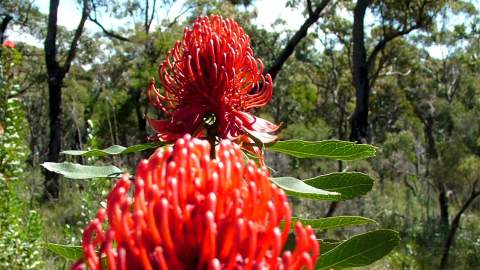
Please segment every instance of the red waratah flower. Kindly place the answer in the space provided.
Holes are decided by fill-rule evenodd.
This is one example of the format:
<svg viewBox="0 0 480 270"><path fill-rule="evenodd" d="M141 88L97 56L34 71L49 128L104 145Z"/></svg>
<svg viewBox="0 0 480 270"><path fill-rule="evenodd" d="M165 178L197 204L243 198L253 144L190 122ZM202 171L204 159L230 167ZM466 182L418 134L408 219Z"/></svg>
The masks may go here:
<svg viewBox="0 0 480 270"><path fill-rule="evenodd" d="M2 46L8 48L14 48L16 47L15 43L9 40L6 40L4 41Z"/></svg>
<svg viewBox="0 0 480 270"><path fill-rule="evenodd" d="M227 140L221 142L215 159L210 159L208 142L186 136L177 141L173 148L159 149L147 160L143 160L138 166L134 184L134 190L130 192L132 183L127 175L121 178L108 196L106 210L100 210L96 218L86 227L83 237L84 260L74 264L73 269L83 269L86 264L89 269L104 269L106 264L110 270L141 269L296 269L313 269L319 253L319 246L312 229L299 223L295 225L296 239L296 248L291 251L283 250L291 224L291 212L285 193L270 182L266 170L260 169L251 161L246 164L239 146ZM103 222L108 219L108 227L104 231Z"/></svg>
<svg viewBox="0 0 480 270"><path fill-rule="evenodd" d="M169 51L164 61L159 68L159 75L164 89L163 93L156 89L153 79L149 87L148 92L150 104L154 107L161 110L168 118L164 120L148 119L150 125L157 134L152 139L163 141L173 141L188 133L195 137L214 136L220 139L229 139L242 144L244 149L255 152L251 145L258 141L265 143L273 142L277 137L272 134L280 127L268 121L257 117L250 113L252 109L264 106L271 100L273 83L270 75L263 76L263 65L261 60L255 58L250 45L250 38L238 24L232 19L224 19L220 16L214 16L207 17L198 17L191 28L186 28L182 40L177 42L173 49Z"/></svg>

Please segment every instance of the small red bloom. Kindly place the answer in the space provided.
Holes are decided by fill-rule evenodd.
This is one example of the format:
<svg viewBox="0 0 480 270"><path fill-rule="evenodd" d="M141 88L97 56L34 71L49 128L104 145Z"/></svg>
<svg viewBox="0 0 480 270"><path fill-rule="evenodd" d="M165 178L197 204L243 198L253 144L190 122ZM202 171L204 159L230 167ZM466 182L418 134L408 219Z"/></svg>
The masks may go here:
<svg viewBox="0 0 480 270"><path fill-rule="evenodd" d="M263 143L273 142L276 138L272 133L278 129L277 125L255 116L250 113L252 109L264 106L271 100L273 83L270 75L263 76L263 65L261 60L255 58L250 45L250 38L234 20L214 15L209 17L200 17L195 20L192 27L185 29L182 41L178 41L159 68L159 75L164 89L163 93L156 89L153 80L149 86L148 93L150 104L154 107L164 112L169 119L163 120L148 119L151 126L158 134L152 139L163 141L173 141L188 133L196 137L204 137L208 132L221 139L229 139L241 143L253 144L252 136ZM207 123L210 117L211 123Z"/></svg>
<svg viewBox="0 0 480 270"><path fill-rule="evenodd" d="M266 170L257 168L253 162L245 163L240 147L226 140L221 142L217 154L217 159L209 159L209 143L186 136L177 141L173 148L159 149L147 160L142 161L138 166L134 184L133 199L129 194L131 183L127 175L121 178L108 196L106 210L100 210L96 218L86 227L83 237L84 260L76 263L72 269L83 269L85 263L91 269L103 269L102 261L107 264L109 270L142 269L286 269L313 269L319 253L319 246L312 229L299 223L295 225L296 239L296 248L292 252L283 250L291 224L291 212L285 193L270 182ZM108 228L104 231L102 224L108 218Z"/></svg>
<svg viewBox="0 0 480 270"><path fill-rule="evenodd" d="M16 47L15 43L9 40L6 40L4 41L2 46L6 48L14 48Z"/></svg>

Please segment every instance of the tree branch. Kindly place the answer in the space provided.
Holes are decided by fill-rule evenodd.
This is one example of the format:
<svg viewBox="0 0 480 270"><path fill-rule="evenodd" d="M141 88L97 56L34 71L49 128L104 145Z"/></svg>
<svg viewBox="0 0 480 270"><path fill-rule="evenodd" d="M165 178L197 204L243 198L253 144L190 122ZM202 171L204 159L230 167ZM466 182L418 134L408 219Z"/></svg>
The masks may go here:
<svg viewBox="0 0 480 270"><path fill-rule="evenodd" d="M426 1L422 3L420 8L415 22L412 26L404 28L403 30L398 29L393 31L387 34L384 28L384 37L377 43L372 52L369 56L367 61L367 65L370 70L379 52L384 49L387 44L394 39L401 36L406 35L415 30L424 27L425 20L422 16L426 6L430 2Z"/></svg>
<svg viewBox="0 0 480 270"><path fill-rule="evenodd" d="M152 10L151 16L149 22L149 29L153 21L156 7L156 0L154 0L153 5L153 12Z"/></svg>
<svg viewBox="0 0 480 270"><path fill-rule="evenodd" d="M422 27L424 25L417 24L413 25L413 26L401 31L395 31L389 34L386 34L376 45L369 56L367 62L367 66L368 66L370 70L379 52L382 51L389 42L398 37L409 34L411 32Z"/></svg>
<svg viewBox="0 0 480 270"><path fill-rule="evenodd" d="M321 13L324 9L330 2L332 0L323 0L309 16L298 30L288 42L282 51L276 59L272 65L266 72L270 74L273 80L275 79L279 72L282 68L284 64L289 57L294 51L295 48L298 44L307 34L309 27L319 20Z"/></svg>
<svg viewBox="0 0 480 270"><path fill-rule="evenodd" d="M170 22L169 23L167 28L171 28L176 22L177 24L178 19L185 14L197 6L195 4L191 4L184 10L180 11L176 17ZM170 9L167 14L167 18L170 12L171 8Z"/></svg>
<svg viewBox="0 0 480 270"><path fill-rule="evenodd" d="M95 17L93 17L90 15L88 16L89 20L97 25L103 32L106 36L117 39L123 41L129 42L130 40L131 39L122 36L110 30L107 30L97 19L96 11L96 7L93 1L92 2L92 7Z"/></svg>
<svg viewBox="0 0 480 270"><path fill-rule="evenodd" d="M83 0L82 16L73 38L63 66L63 70L64 74L68 73L72 62L75 57L78 45L78 43L83 32L85 23L90 13L89 0Z"/></svg>
<svg viewBox="0 0 480 270"><path fill-rule="evenodd" d="M313 14L313 10L311 0L307 0L307 8L309 16L312 16Z"/></svg>
<svg viewBox="0 0 480 270"><path fill-rule="evenodd" d="M119 40L128 42L131 41L129 38L127 38L115 33L115 32L108 30L96 19L90 16L89 15L89 20L96 24L102 30L104 34L112 38L118 39Z"/></svg>
<svg viewBox="0 0 480 270"><path fill-rule="evenodd" d="M149 29L149 24L148 26L149 16L149 0L145 0L145 14L144 25L145 31L148 35Z"/></svg>
<svg viewBox="0 0 480 270"><path fill-rule="evenodd" d="M448 265L448 261L449 251L454 241L455 235L459 228L461 218L465 211L469 208L471 204L476 198L480 196L480 190L476 190L476 187L479 181L478 179L473 185L471 193L469 197L463 204L460 209L456 214L451 224L444 247L443 253L439 269L441 270L446 269Z"/></svg>

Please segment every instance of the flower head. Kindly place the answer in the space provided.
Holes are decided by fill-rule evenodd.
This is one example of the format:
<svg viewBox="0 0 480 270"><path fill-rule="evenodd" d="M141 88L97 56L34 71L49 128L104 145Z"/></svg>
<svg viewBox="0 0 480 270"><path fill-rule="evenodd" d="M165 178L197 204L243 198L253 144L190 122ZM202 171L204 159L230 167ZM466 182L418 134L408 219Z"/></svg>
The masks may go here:
<svg viewBox="0 0 480 270"><path fill-rule="evenodd" d="M127 175L121 178L108 196L106 210L100 210L96 218L85 229L83 239L84 260L74 265L73 269L82 269L84 263L91 269L103 269L102 256L110 270L140 269L312 269L319 254L319 247L312 229L297 223L295 227L296 235L296 249L291 251L283 250L291 224L291 212L285 193L271 183L265 170L257 168L253 162L245 163L239 146L227 140L221 142L217 154L217 159L209 159L209 145L206 141L192 139L187 135L177 141L173 148L159 149L147 160L142 161L138 166L134 184L133 198L128 194L132 184ZM103 231L102 224L108 218L108 228Z"/></svg>
<svg viewBox="0 0 480 270"><path fill-rule="evenodd" d="M273 134L279 127L250 113L252 109L264 106L269 102L272 96L272 80L270 75L263 76L263 65L261 61L255 58L250 45L250 38L238 24L232 19L224 19L220 16L213 15L209 17L200 17L196 19L191 28L186 28L182 40L177 42L172 50L168 52L164 61L159 68L159 75L164 89L163 93L156 89L152 79L148 92L150 104L164 113L168 119L162 120L149 119L150 126L158 133L153 139L164 141L173 141L188 133L195 137L214 136L220 139L229 139L241 143L254 143L253 137L263 143L273 142L276 138Z"/></svg>
<svg viewBox="0 0 480 270"><path fill-rule="evenodd" d="M12 49L16 47L15 43L9 40L5 40L2 45L2 46L6 48L10 48Z"/></svg>

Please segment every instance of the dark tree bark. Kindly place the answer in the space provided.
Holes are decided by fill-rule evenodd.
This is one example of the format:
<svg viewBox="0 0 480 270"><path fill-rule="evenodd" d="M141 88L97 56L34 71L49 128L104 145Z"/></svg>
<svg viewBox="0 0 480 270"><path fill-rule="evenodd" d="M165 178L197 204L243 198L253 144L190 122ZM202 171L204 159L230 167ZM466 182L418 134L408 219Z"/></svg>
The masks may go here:
<svg viewBox="0 0 480 270"><path fill-rule="evenodd" d="M327 211L327 212L324 217L332 217L338 208L338 202L333 202L331 203L330 203L329 207ZM343 163L342 161L338 161L338 172L342 172L343 170Z"/></svg>
<svg viewBox="0 0 480 270"><path fill-rule="evenodd" d="M461 218L464 213L470 206L475 199L480 196L480 190L476 190L476 187L479 181L476 181L473 186L472 192L467 200L465 201L460 209L454 217L450 226L446 241L445 243L441 261L439 268L441 270L447 269L448 265L448 258L450 249L454 241L457 232L459 228Z"/></svg>
<svg viewBox="0 0 480 270"><path fill-rule="evenodd" d="M88 16L89 12L88 0L83 1L82 17L72 40L63 66L60 65L57 58L57 48L56 41L57 33L57 17L59 0L51 0L50 3L47 28L47 35L44 44L45 58L48 77L49 99L49 124L50 134L47 161L52 162L59 162L60 158L62 128L62 87L65 76L68 72L75 57L78 43L83 31L85 22ZM45 199L53 199L58 198L59 192L59 175L49 171L45 171Z"/></svg>
<svg viewBox="0 0 480 270"><path fill-rule="evenodd" d="M448 230L449 224L449 204L446 187L444 183L439 183L438 185L437 183L438 193L438 199L440 210L440 223L444 232Z"/></svg>
<svg viewBox="0 0 480 270"><path fill-rule="evenodd" d="M369 5L369 0L358 0L354 9L354 18L352 36L352 40L353 44L352 49L352 76L353 82L356 92L356 102L355 109L351 118L351 129L350 140L360 143L367 143L368 116L369 106L369 96L370 92L369 79L369 68L367 62L367 54L365 45L364 22L366 11Z"/></svg>
<svg viewBox="0 0 480 270"><path fill-rule="evenodd" d="M332 0L323 0L313 11L312 5L310 0L307 0L307 3L309 16L298 30L287 43L283 50L275 60L271 67L265 72L270 74L274 81L276 77L286 61L293 53L295 48L298 44L307 34L308 30L320 17L321 13L330 2Z"/></svg>
<svg viewBox="0 0 480 270"><path fill-rule="evenodd" d="M0 44L4 44L3 43L5 40L5 33L8 25L13 18L13 17L7 14L2 20L2 22L0 24Z"/></svg>

